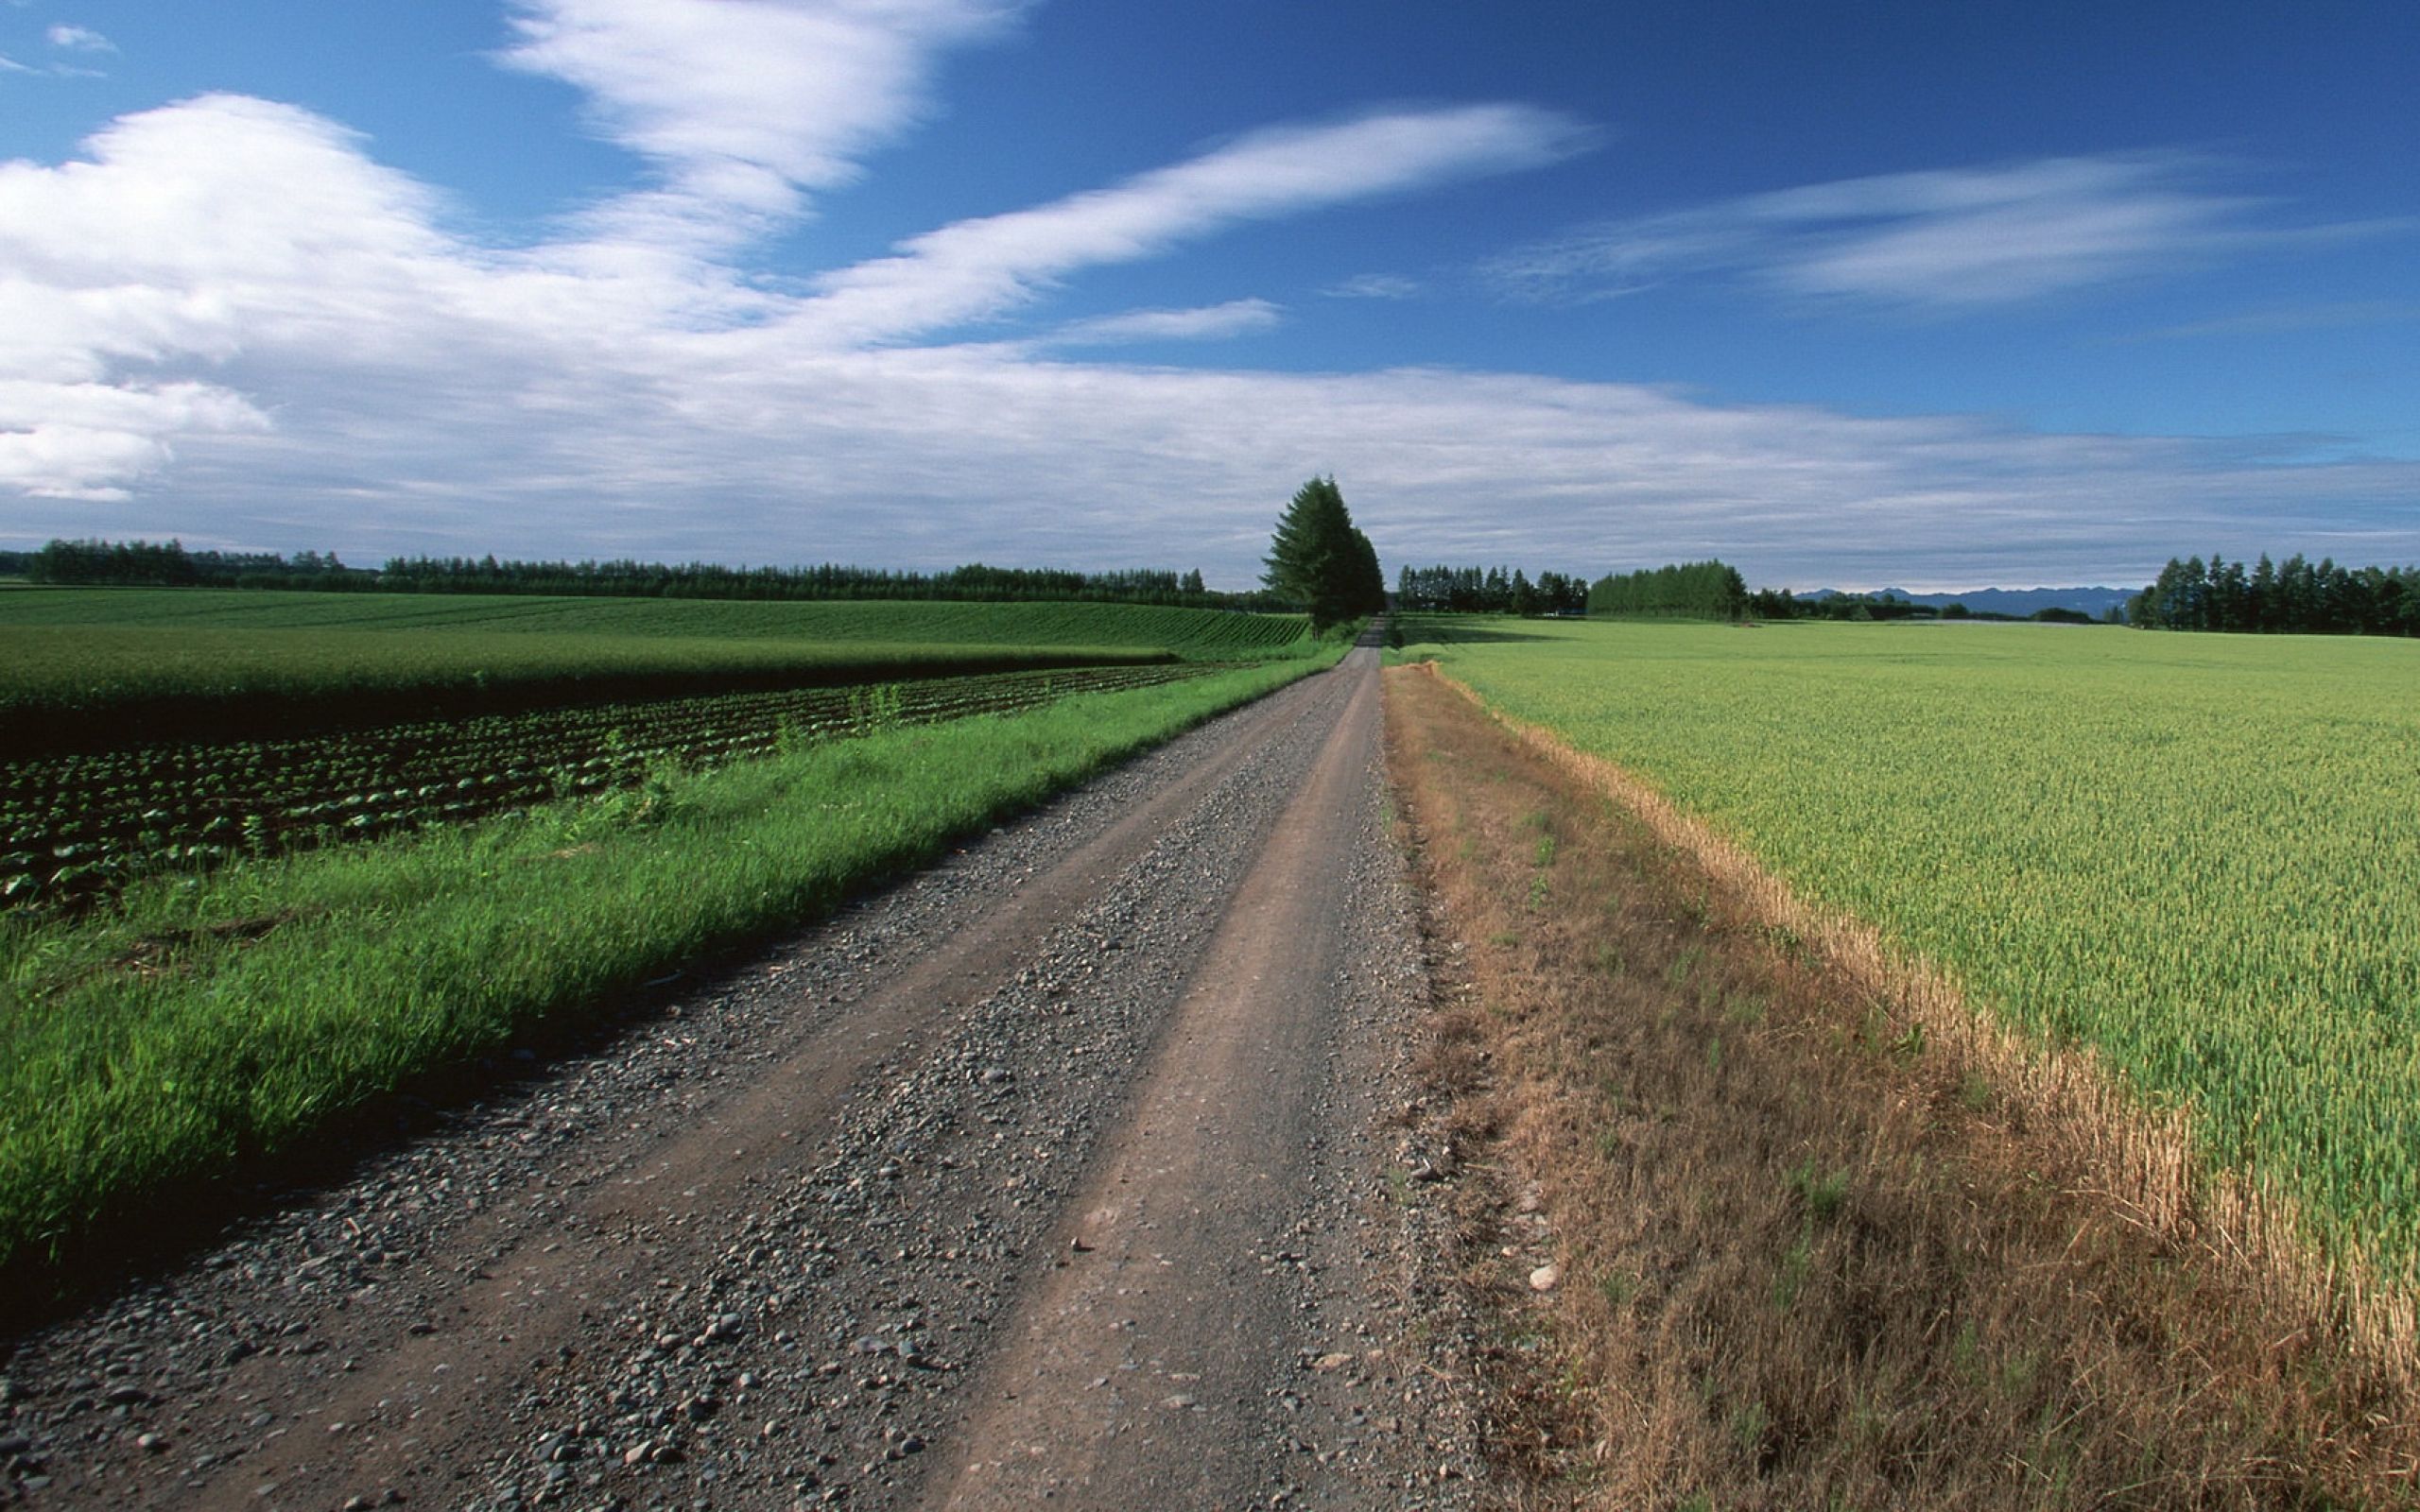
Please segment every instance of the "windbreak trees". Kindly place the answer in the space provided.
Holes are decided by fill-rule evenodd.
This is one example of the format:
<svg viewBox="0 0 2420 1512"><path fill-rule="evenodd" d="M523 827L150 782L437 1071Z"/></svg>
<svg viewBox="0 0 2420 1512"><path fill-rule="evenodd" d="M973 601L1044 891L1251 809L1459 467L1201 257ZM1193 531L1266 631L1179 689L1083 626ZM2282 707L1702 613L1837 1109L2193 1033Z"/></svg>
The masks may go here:
<svg viewBox="0 0 2420 1512"><path fill-rule="evenodd" d="M1380 612L1385 607L1384 578L1374 544L1353 524L1340 492L1332 477L1314 477L1300 488L1278 523L1265 564L1264 581L1273 593L1306 610L1317 631L1362 614Z"/></svg>
<svg viewBox="0 0 2420 1512"><path fill-rule="evenodd" d="M1599 579L1590 590L1587 609L1592 615L1693 618L1726 620L1740 619L1751 599L1739 573L1718 558L1611 576Z"/></svg>

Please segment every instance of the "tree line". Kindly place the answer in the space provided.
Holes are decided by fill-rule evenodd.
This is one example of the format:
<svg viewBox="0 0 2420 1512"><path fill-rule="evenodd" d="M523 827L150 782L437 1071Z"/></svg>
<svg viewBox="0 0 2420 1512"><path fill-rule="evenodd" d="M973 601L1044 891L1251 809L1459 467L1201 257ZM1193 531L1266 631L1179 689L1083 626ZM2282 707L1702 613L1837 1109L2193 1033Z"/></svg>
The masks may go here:
<svg viewBox="0 0 2420 1512"><path fill-rule="evenodd" d="M1716 558L1609 576L1598 579L1588 591L1587 609L1592 615L1737 620L1745 614L1750 595L1738 571Z"/></svg>
<svg viewBox="0 0 2420 1512"><path fill-rule="evenodd" d="M1399 570L1394 605L1406 612L1487 612L1529 615L1585 612L1589 587L1584 577L1545 571L1532 581L1522 569L1440 566L1422 569L1406 566Z"/></svg>
<svg viewBox="0 0 2420 1512"><path fill-rule="evenodd" d="M343 566L334 552L302 551L287 557L272 553L188 552L177 540L166 542L54 540L35 552L22 555L22 571L30 582L64 585L95 585L344 588L364 586L377 575Z"/></svg>
<svg viewBox="0 0 2420 1512"><path fill-rule="evenodd" d="M994 601L1096 601L1189 607L1234 608L1244 596L1207 589L1199 571L1132 569L1089 573L1066 569L994 567L978 563L930 573L827 564L808 566L735 568L709 563L673 565L638 561L533 562L420 557L389 560L379 575L383 589L399 592L518 593L787 600L866 599Z"/></svg>
<svg viewBox="0 0 2420 1512"><path fill-rule="evenodd" d="M2214 554L2206 563L2198 555L2181 561L2171 558L2155 580L2127 603L2126 621L2138 627L2236 632L2420 636L2420 567L2347 569L2325 558L2314 565L2298 553L2279 564L2264 553L2251 568Z"/></svg>
<svg viewBox="0 0 2420 1512"><path fill-rule="evenodd" d="M1251 609L1274 606L1273 594L1208 590L1200 573L1139 569L1092 573L1057 569L997 568L977 563L930 574L837 565L736 568L709 563L666 564L629 559L576 562L429 557L393 558L377 570L346 567L334 553L231 553L188 550L179 541L55 541L23 558L24 573L33 582L66 585L263 588L386 592L779 600L874 599L1016 601L1094 601L1184 607Z"/></svg>

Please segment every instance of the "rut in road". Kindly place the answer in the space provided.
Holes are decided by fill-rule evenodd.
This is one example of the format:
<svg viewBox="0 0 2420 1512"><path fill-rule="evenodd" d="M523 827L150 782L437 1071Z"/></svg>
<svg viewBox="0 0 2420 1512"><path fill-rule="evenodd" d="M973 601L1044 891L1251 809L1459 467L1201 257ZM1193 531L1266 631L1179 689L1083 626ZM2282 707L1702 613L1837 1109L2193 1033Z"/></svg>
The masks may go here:
<svg viewBox="0 0 2420 1512"><path fill-rule="evenodd" d="M1407 1097L1406 1042L1425 999L1409 895L1382 831L1375 652L1360 648L1346 662L1172 744L746 968L677 999L613 1042L241 1231L187 1268L17 1346L4 1364L6 1432L27 1440L9 1484L48 1504L331 1508L390 1500L458 1507L1018 1504L1046 1488L1063 1505L1461 1505L1478 1469L1436 1262L1444 1217L1390 1183L1382 1116Z"/></svg>

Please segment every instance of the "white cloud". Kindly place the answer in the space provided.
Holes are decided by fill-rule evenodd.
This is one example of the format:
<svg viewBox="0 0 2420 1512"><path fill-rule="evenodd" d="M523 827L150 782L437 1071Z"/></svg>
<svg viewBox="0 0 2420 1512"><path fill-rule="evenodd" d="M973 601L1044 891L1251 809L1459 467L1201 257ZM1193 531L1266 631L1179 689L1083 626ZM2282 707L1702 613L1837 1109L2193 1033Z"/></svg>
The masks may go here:
<svg viewBox="0 0 2420 1512"><path fill-rule="evenodd" d="M804 297L769 289L693 251L601 237L504 250L459 238L440 194L369 159L358 137L303 110L213 95L119 120L66 164L0 163L0 537L31 544L53 535L179 535L194 545L337 548L354 560L413 551L944 564L970 559L1197 566L1230 586L1249 582L1281 505L1305 476L1332 471L1390 561L1503 559L1586 572L1719 551L1761 582L1990 581L2014 561L2046 579L2147 576L2171 550L2327 549L2314 532L2366 531L2364 559L2420 559L2420 464L2308 461L2300 444L2046 436L1959 418L1858 419L1806 407L1711 405L1651 387L1441 370L1292 374L1045 360L1031 347L862 345L838 339L833 300L867 290L882 315L851 330L861 343L1009 307L1079 267L1141 255L1223 226L1501 168L1554 146L1547 120L1422 112L1262 135L1085 197L948 229ZM1274 307L1246 301L1110 318L1202 333L1268 321Z"/></svg>
<svg viewBox="0 0 2420 1512"><path fill-rule="evenodd" d="M926 108L929 76L940 49L994 35L1023 8L1007 0L515 0L512 24L519 40L501 59L512 67L562 79L584 93L592 120L607 137L654 163L661 182L599 209L593 222L604 233L649 242L714 247L769 229L804 210L804 192L851 182L864 155L909 124Z"/></svg>
<svg viewBox="0 0 2420 1512"><path fill-rule="evenodd" d="M1740 274L1780 295L1951 310L2011 304L2136 277L2291 240L2374 233L2387 225L2273 229L2262 222L2269 201L2206 187L2217 165L2173 153L2130 153L1881 176L1801 186L1668 214L1617 221L1499 258L1487 270L1506 291L1531 298L1603 298L1672 279L1711 274Z"/></svg>
<svg viewBox="0 0 2420 1512"><path fill-rule="evenodd" d="M1270 330L1283 321L1282 307L1265 300L1253 298L1196 308L1138 310L1070 323L1048 335L1046 344L1061 347L1111 345L1145 341L1222 339Z"/></svg>
<svg viewBox="0 0 2420 1512"><path fill-rule="evenodd" d="M87 27L66 24L55 24L46 30L45 37L51 46L64 50L90 53L115 53L118 49L107 37Z"/></svg>
<svg viewBox="0 0 2420 1512"><path fill-rule="evenodd" d="M1029 300L1052 282L1084 267L1134 261L1227 227L1421 188L1448 180L1540 165L1570 150L1583 136L1576 123L1559 115L1517 106L1477 106L1447 110L1388 112L1333 125L1265 130L1192 160L1036 208L959 223L912 238L894 255L825 275L817 282L820 296L801 312L801 320L829 343L851 344L903 338L997 314Z"/></svg>

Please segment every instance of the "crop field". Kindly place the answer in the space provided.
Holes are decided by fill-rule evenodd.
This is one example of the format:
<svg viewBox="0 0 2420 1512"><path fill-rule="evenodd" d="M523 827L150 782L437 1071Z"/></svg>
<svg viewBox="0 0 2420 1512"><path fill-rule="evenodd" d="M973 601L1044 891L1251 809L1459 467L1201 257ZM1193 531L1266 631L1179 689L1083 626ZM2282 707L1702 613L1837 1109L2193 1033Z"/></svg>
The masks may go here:
<svg viewBox="0 0 2420 1512"><path fill-rule="evenodd" d="M1975 999L2034 1036L2089 1046L2142 1097L2189 1107L2205 1154L2298 1197L2331 1250L2350 1249L2408 1282L2420 1257L2420 645L2377 640L2159 634L2031 626L1709 626L1436 621L1408 626L1408 638L1499 710L1623 765L1744 846L1810 900L1877 924L1899 948L1951 972Z"/></svg>
<svg viewBox="0 0 2420 1512"><path fill-rule="evenodd" d="M216 845L207 799L178 816L168 790L285 799L301 850L256 855L240 833L226 866L133 878L96 909L0 909L0 1287L49 1284L83 1245L109 1246L112 1223L151 1224L164 1192L195 1194L244 1160L286 1149L366 1099L498 1048L540 1023L594 1012L605 994L815 917L859 890L1198 721L1332 664L1344 647L1331 641L1308 654L1241 665L1156 664L768 695L386 732L388 738L238 744L214 767L190 749L104 801L135 811L135 849L197 819ZM306 843L360 816L367 843L320 847ZM80 810L48 806L43 824Z"/></svg>
<svg viewBox="0 0 2420 1512"><path fill-rule="evenodd" d="M1311 644L1303 618L1107 605L782 604L122 590L16 590L0 596L0 758L117 748L132 741L238 739L593 703L1049 668L1174 661L1227 662L1308 654Z"/></svg>
<svg viewBox="0 0 2420 1512"><path fill-rule="evenodd" d="M910 644L1160 648L1223 661L1279 648L1308 634L1305 617L1122 604L919 601L834 601L781 602L555 596L45 588L0 593L0 630L37 626L154 627L192 630L435 630L517 634Z"/></svg>
<svg viewBox="0 0 2420 1512"><path fill-rule="evenodd" d="M145 745L0 763L0 905L83 905L111 895L133 878L171 868L191 870L329 841L363 841L433 823L464 822L527 804L637 783L668 765L698 769L876 729L1035 708L1072 695L1182 681L1218 669L1200 662L1008 673L842 688L821 687L569 708L450 721L422 721L301 738Z"/></svg>

